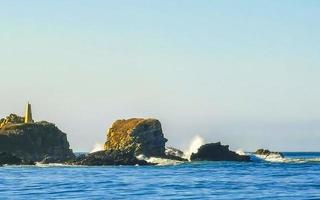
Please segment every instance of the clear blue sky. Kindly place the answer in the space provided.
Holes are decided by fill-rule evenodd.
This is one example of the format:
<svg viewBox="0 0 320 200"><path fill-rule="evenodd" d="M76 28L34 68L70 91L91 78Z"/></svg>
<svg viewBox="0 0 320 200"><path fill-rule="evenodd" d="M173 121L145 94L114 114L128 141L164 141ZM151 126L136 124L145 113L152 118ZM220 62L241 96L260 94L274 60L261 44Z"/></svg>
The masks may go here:
<svg viewBox="0 0 320 200"><path fill-rule="evenodd" d="M67 134L73 149L77 151L90 150L95 142L104 143L106 136L106 131L113 121L120 118L139 117L153 117L161 120L165 135L169 140L169 144L185 149L194 135L201 135L208 142L221 141L235 150L239 148L250 151L262 146L274 150L287 150L320 151L319 141L320 137L320 1L269 0L265 1L213 1L209 0L195 1L120 1L74 0L34 1L2 0L0 4L0 74L1 94L0 115L5 116L12 112L22 114L25 104L28 100L32 103L34 119L54 122Z"/></svg>

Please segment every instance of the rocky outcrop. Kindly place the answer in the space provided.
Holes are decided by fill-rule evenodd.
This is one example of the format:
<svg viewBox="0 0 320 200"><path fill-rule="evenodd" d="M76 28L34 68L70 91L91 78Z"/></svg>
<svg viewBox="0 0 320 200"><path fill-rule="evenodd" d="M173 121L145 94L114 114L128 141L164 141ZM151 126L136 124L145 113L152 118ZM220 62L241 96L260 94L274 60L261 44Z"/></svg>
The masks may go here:
<svg viewBox="0 0 320 200"><path fill-rule="evenodd" d="M176 148L172 147L166 147L165 150L165 156L164 158L173 160L182 161L187 161L189 160L183 157L185 157L184 152Z"/></svg>
<svg viewBox="0 0 320 200"><path fill-rule="evenodd" d="M250 156L242 155L238 155L238 154L234 152L229 150L229 146L227 145L223 145L222 146L220 142L216 143L212 143L203 145L199 148L197 153L192 153L191 157L190 158L191 161L242 161L249 162L250 160Z"/></svg>
<svg viewBox="0 0 320 200"><path fill-rule="evenodd" d="M24 117L21 117L15 114L10 114L10 115L4 118L0 119L0 129L6 126L14 124L19 124L24 123Z"/></svg>
<svg viewBox="0 0 320 200"><path fill-rule="evenodd" d="M86 155L80 156L80 157L76 159L77 160L71 164L76 165L82 165L93 166L114 165L152 165L144 160L140 160L135 157L134 152L128 152L116 150L109 150L107 151L102 151L96 152Z"/></svg>
<svg viewBox="0 0 320 200"><path fill-rule="evenodd" d="M172 147L167 147L166 146L165 151L166 156L172 156L183 157L185 156L183 151L180 150L176 148Z"/></svg>
<svg viewBox="0 0 320 200"><path fill-rule="evenodd" d="M280 158L284 158L284 155L280 152L273 152L269 150L265 149L259 149L253 154L259 155L257 156L262 156L266 158L268 157L272 157L276 158L276 157Z"/></svg>
<svg viewBox="0 0 320 200"><path fill-rule="evenodd" d="M134 119L123 120L119 120L113 123L107 134L107 140L105 144L105 150L108 151L113 150L111 151L134 152L135 156L142 154L148 157L154 156L155 157L161 157L165 156L165 144L167 141L163 134L161 124L158 120L154 119L148 119L132 118Z"/></svg>
<svg viewBox="0 0 320 200"><path fill-rule="evenodd" d="M11 115L5 119L18 119L18 121L13 120L2 120L3 125L0 130L0 152L7 152L12 154L20 158L25 162L40 161L50 156L51 162L63 162L74 158L74 155L71 149L69 149L69 144L67 140L66 134L57 128L54 124L46 122L26 123L20 123L23 118L21 117L14 117ZM3 121L7 121L4 125Z"/></svg>

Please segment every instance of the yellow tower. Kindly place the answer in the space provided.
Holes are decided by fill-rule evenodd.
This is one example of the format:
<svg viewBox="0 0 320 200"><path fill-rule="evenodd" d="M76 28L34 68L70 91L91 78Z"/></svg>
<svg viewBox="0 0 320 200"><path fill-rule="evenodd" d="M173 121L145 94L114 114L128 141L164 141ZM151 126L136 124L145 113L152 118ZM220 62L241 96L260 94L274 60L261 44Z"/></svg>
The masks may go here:
<svg viewBox="0 0 320 200"><path fill-rule="evenodd" d="M32 118L31 104L29 104L29 101L26 107L25 114L25 123L33 123L34 122Z"/></svg>

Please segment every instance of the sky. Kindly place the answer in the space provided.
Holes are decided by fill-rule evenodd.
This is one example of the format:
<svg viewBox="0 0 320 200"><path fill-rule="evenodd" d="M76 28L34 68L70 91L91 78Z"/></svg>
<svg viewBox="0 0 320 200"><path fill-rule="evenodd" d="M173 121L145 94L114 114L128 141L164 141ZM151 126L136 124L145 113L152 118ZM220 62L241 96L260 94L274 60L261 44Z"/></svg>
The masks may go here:
<svg viewBox="0 0 320 200"><path fill-rule="evenodd" d="M136 117L160 119L165 136L169 141L166 145L186 149L196 135L203 137L206 142L221 142L229 145L232 150L242 149L246 151L253 151L259 148L267 148L277 151L320 151L319 139L320 135L320 1L288 0L242 0L238 1L218 0L183 1L177 0L132 1L64 0L47 1L39 0L0 0L0 116L4 117L11 113L23 114L25 105L29 100L32 105L34 120L44 120L52 122L65 132L74 151L90 151L96 143L105 143L107 130L115 120Z"/></svg>

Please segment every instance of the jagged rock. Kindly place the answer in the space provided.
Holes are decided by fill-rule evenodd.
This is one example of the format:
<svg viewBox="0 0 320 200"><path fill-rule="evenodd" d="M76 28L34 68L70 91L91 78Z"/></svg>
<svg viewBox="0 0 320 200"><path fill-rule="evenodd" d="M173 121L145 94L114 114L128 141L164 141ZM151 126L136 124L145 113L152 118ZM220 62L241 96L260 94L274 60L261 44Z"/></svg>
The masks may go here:
<svg viewBox="0 0 320 200"><path fill-rule="evenodd" d="M0 129L4 127L9 125L14 124L24 123L24 117L21 117L15 114L10 114L10 115L4 118L0 119Z"/></svg>
<svg viewBox="0 0 320 200"><path fill-rule="evenodd" d="M55 162L63 162L74 158L74 155L71 149L69 149L69 144L67 140L66 134L59 130L54 124L46 122L26 123L20 123L22 118L20 117L18 121L7 123L0 129L0 152L8 152L22 159L27 163L32 163L32 161L40 161L48 157L54 158L50 161Z"/></svg>
<svg viewBox="0 0 320 200"><path fill-rule="evenodd" d="M249 162L250 160L250 156L240 155L234 152L229 150L229 146L227 145L223 145L222 146L220 142L216 143L212 143L203 145L199 148L197 153L192 153L191 157L191 161L244 161Z"/></svg>
<svg viewBox="0 0 320 200"><path fill-rule="evenodd" d="M254 153L257 155L268 157L277 157L284 158L284 155L280 152L273 152L269 150L265 149L259 149Z"/></svg>
<svg viewBox="0 0 320 200"><path fill-rule="evenodd" d="M18 157L13 155L13 154L5 152L1 152L0 155L0 166L5 164L10 165L21 165L23 160Z"/></svg>
<svg viewBox="0 0 320 200"><path fill-rule="evenodd" d="M173 160L184 161L188 161L188 159L184 158L184 152L176 148L170 147L165 147L165 156L164 158Z"/></svg>
<svg viewBox="0 0 320 200"><path fill-rule="evenodd" d="M165 147L165 153L167 156L171 156L184 157L184 152L176 148L172 147Z"/></svg>
<svg viewBox="0 0 320 200"><path fill-rule="evenodd" d="M105 144L105 150L115 150L120 151L129 152L133 151L136 156L142 154L149 157L153 156L156 157L160 157L165 156L165 144L167 141L163 134L161 124L158 120L154 119L146 119L132 118L134 119L123 120L119 120L113 123L112 127L109 130L107 136L107 140Z"/></svg>
<svg viewBox="0 0 320 200"><path fill-rule="evenodd" d="M134 152L128 152L116 150L108 150L106 151L102 151L96 152L86 155L79 157L71 164L78 165L96 166L109 165L153 165L143 160L140 160L135 157Z"/></svg>

